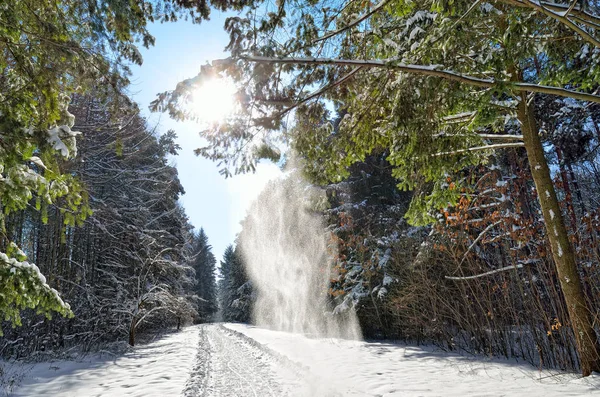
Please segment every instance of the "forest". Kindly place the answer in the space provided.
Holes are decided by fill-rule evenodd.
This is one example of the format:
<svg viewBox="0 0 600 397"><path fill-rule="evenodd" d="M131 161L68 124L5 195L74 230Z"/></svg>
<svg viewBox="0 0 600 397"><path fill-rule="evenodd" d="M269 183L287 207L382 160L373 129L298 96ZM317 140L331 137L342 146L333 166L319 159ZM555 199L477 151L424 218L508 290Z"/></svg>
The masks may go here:
<svg viewBox="0 0 600 397"><path fill-rule="evenodd" d="M78 0L23 0L0 4L0 311L0 357L9 360L62 355L71 350L96 351L118 343L136 346L154 335L193 324L217 322L253 324L261 292L248 261L247 240L257 238L253 220L260 208L252 205L236 240L216 259L207 232L191 224L179 198L185 193L172 160L183 149L216 162L224 178L255 171L261 162L272 161L283 169L285 177L269 183L256 202L269 203L279 191L282 211L293 212L283 201L302 201L303 208L318 219L330 255L320 269L330 275L322 298L327 315L341 318L355 312L364 339L434 345L446 351L526 361L536 367L581 373L584 377L600 370L600 2L594 0L423 0L340 1L326 0ZM199 72L157 96L150 109L178 120L198 120L192 106L195 92L209 81L224 80L234 83L233 111L221 119L208 122L200 134L207 144L199 148L180 148L175 130L161 131L148 122L130 94L131 67L143 64L139 48L154 46L151 25L186 20L203 25L213 12L226 12L227 57L202 66Z"/></svg>

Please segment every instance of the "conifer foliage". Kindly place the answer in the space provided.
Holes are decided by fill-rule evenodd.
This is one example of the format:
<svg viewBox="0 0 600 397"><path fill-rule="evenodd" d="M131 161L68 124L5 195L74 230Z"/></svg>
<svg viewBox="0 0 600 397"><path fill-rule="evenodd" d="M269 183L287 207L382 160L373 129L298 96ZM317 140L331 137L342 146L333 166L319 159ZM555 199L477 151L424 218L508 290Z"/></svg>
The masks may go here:
<svg viewBox="0 0 600 397"><path fill-rule="evenodd" d="M212 320L218 309L216 281L216 259L211 251L212 249L208 242L208 238L203 229L200 229L198 233L193 235L191 243L192 251L192 256L191 265L195 271L193 291L198 299L198 321L203 322L207 322Z"/></svg>
<svg viewBox="0 0 600 397"><path fill-rule="evenodd" d="M251 318L251 310L254 299L252 285L248 278L243 262L243 258L237 246L229 245L225 251L220 265L219 296L219 303L222 321L239 322L250 322Z"/></svg>

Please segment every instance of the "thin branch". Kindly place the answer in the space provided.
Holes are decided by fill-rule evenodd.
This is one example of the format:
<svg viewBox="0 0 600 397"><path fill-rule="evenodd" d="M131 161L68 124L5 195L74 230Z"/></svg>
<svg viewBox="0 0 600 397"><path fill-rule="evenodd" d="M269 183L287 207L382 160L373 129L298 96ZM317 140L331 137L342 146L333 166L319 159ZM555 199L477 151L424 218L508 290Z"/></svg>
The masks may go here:
<svg viewBox="0 0 600 397"><path fill-rule="evenodd" d="M376 68L385 68L398 70L407 73L420 75L440 77L451 81L455 81L471 85L476 87L489 88L493 88L499 85L505 85L518 92L533 92L554 95L576 99L584 101L600 103L600 96L557 87L547 86L521 82L496 81L492 79L485 79L462 74L451 71L438 69L440 65L414 65L398 63L395 59L375 60L337 59L331 58L302 58L290 57L280 58L274 57L252 56L247 55L237 58L248 62L263 63L304 64L348 66L354 66ZM213 65L226 65L235 61L233 58L218 60L213 61Z"/></svg>
<svg viewBox="0 0 600 397"><path fill-rule="evenodd" d="M471 6L453 25L453 28L465 18L474 8L480 4L482 0L476 0Z"/></svg>
<svg viewBox="0 0 600 397"><path fill-rule="evenodd" d="M487 226L478 236L468 248L464 255L459 265L459 266L462 265L465 260L466 260L467 256L477 243L482 239L485 234L486 233L494 227L500 224L504 220L501 220Z"/></svg>
<svg viewBox="0 0 600 397"><path fill-rule="evenodd" d="M564 14L565 17L569 17L567 16L572 12L574 8L577 4L580 1L578 0L572 0L572 2L570 6L566 12Z"/></svg>
<svg viewBox="0 0 600 397"><path fill-rule="evenodd" d="M523 140L523 136L521 135L498 134L477 134L478 136L483 138L486 139L496 139L515 140Z"/></svg>
<svg viewBox="0 0 600 397"><path fill-rule="evenodd" d="M595 46L600 48L600 41L595 38L576 24L571 21L566 15L566 11L568 11L568 7L562 12L556 12L549 9L537 1L529 0L497 0L504 3L533 9L561 23L580 35L582 38Z"/></svg>
<svg viewBox="0 0 600 397"><path fill-rule="evenodd" d="M339 34L359 24L374 14L382 8L390 0L383 0L374 7L374 8L360 17L351 22L347 25L334 31L327 33L323 36L316 39L311 44L315 44L321 41L323 41Z"/></svg>
<svg viewBox="0 0 600 397"><path fill-rule="evenodd" d="M362 67L356 67L350 72L334 82L330 84L326 85L304 98L303 98L291 106L280 112L276 117L281 117L288 113L292 110L322 94L331 89L342 84L356 74Z"/></svg>
<svg viewBox="0 0 600 397"><path fill-rule="evenodd" d="M466 119L468 120L473 118L477 113L478 112L472 111L468 112L465 112L457 114L455 114L443 117L443 119L442 120L447 122L450 121L458 120L459 122Z"/></svg>
<svg viewBox="0 0 600 397"><path fill-rule="evenodd" d="M461 149L453 151L436 153L432 156L438 156L451 155L469 152L484 150L501 149L505 148L520 147L524 146L524 142L516 142L512 143L495 144Z"/></svg>
<svg viewBox="0 0 600 397"><path fill-rule="evenodd" d="M577 5L574 6L569 13L570 14L582 22L591 27L598 27L600 24L600 18L594 15L588 13L583 10ZM563 12L567 10L567 6L563 4L557 4L557 3L541 1L540 4L546 8L558 12Z"/></svg>
<svg viewBox="0 0 600 397"><path fill-rule="evenodd" d="M523 136L521 135L501 134L503 135L495 134L476 133L475 137L476 136L483 139L487 139L494 140L494 139L501 140L523 140ZM447 137L469 137L473 136L472 134L462 133L453 134L449 134L442 132L443 133L434 134L433 136L434 138ZM408 134L404 134L401 136L408 136Z"/></svg>
<svg viewBox="0 0 600 397"><path fill-rule="evenodd" d="M446 279L451 280L457 280L459 281L475 279L498 273L509 270L522 268L524 263L520 263L512 266L508 266L490 271L481 274L470 276L461 277L449 276L445 276Z"/></svg>

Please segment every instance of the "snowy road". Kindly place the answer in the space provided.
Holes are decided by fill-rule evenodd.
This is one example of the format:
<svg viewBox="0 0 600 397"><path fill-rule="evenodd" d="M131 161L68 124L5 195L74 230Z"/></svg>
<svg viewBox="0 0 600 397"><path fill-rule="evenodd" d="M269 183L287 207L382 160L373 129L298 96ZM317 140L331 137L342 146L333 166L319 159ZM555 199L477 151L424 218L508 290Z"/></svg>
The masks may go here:
<svg viewBox="0 0 600 397"><path fill-rule="evenodd" d="M224 397L281 396L319 397L364 396L380 397L387 396L490 396L558 397L600 395L600 377L596 375L583 379L571 374L541 372L528 365L507 361L467 357L441 352L434 349L384 343L371 343L329 339L316 339L239 324L213 324L186 328L181 332L169 335L122 356L109 359L91 358L79 362L63 361L36 364L14 396L179 396L193 397L216 396Z"/></svg>
<svg viewBox="0 0 600 397"><path fill-rule="evenodd" d="M183 395L192 397L197 396L283 396L292 395L294 389L301 386L301 379L295 372L292 366L287 365L268 351L245 336L220 325L207 325L200 328L200 335L196 365Z"/></svg>

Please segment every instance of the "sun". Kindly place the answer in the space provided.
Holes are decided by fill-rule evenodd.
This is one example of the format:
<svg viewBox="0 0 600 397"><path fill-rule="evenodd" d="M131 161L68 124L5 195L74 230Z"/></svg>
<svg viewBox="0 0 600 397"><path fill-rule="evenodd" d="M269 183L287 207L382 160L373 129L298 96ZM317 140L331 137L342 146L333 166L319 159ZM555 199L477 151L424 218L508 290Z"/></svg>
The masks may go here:
<svg viewBox="0 0 600 397"><path fill-rule="evenodd" d="M201 122L212 123L223 121L234 112L235 106L235 102L234 97L236 92L236 88L232 82L225 79L211 79L206 81L191 94L191 102L192 110Z"/></svg>

